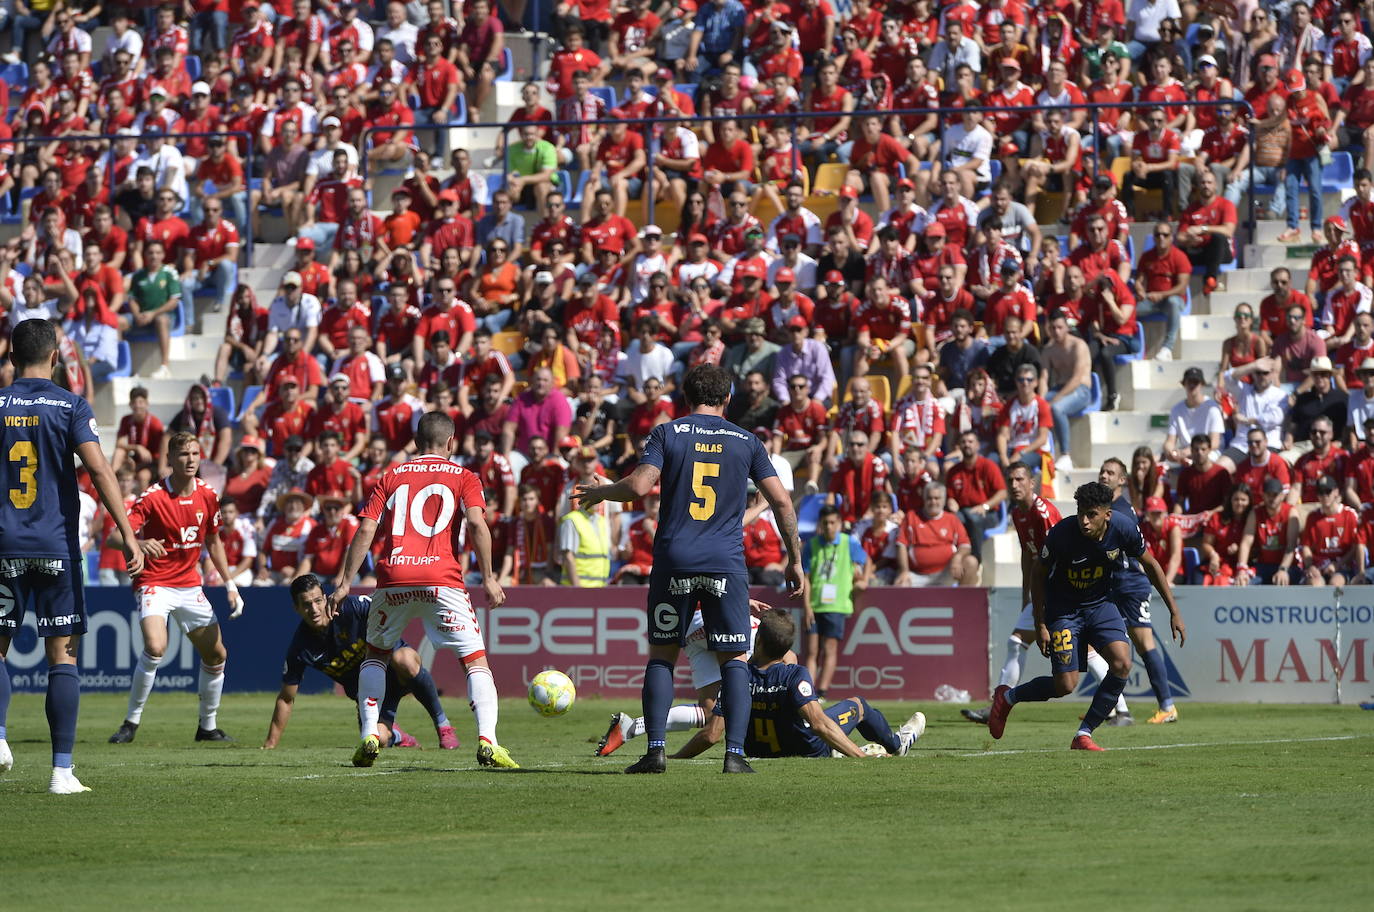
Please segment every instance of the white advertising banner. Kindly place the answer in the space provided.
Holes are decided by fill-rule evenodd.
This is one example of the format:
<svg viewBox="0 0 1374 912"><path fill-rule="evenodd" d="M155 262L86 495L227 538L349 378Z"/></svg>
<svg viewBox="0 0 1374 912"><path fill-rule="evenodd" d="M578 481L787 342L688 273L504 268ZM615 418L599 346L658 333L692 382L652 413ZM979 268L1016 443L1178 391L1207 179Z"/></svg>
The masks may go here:
<svg viewBox="0 0 1374 912"><path fill-rule="evenodd" d="M1187 644L1181 648L1169 641L1167 613L1156 594L1152 605L1157 640L1164 650L1171 687L1176 698L1215 702L1251 702L1356 703L1374 696L1374 586L1355 586L1342 589L1299 587L1177 587L1174 591L1187 628ZM1021 609L1019 588L997 588L990 599L990 687L995 686L1010 635ZM1135 663L1126 692L1128 699L1154 699L1141 663ZM1048 672L1049 664L1033 647L1022 680ZM1076 696L1089 697L1096 683L1090 673L1084 676Z"/></svg>

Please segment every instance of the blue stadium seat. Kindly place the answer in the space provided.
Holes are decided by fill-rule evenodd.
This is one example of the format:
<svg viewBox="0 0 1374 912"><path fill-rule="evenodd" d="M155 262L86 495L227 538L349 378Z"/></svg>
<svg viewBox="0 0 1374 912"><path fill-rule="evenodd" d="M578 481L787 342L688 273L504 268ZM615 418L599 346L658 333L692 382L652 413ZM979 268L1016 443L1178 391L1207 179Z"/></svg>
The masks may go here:
<svg viewBox="0 0 1374 912"><path fill-rule="evenodd" d="M184 67L190 79L194 82L198 80L202 72L202 63L198 56L188 55L184 59Z"/></svg>
<svg viewBox="0 0 1374 912"><path fill-rule="evenodd" d="M238 413L233 415L233 421L235 425L239 424L246 413L249 405L261 392L263 388L261 385L249 385L244 388L241 406Z"/></svg>
<svg viewBox="0 0 1374 912"><path fill-rule="evenodd" d="M503 50L498 74L494 81L513 81L515 72L512 49L506 46Z"/></svg>
<svg viewBox="0 0 1374 912"><path fill-rule="evenodd" d="M211 405L222 409L227 416L235 416L235 396L232 388L223 386L209 388Z"/></svg>
<svg viewBox="0 0 1374 912"><path fill-rule="evenodd" d="M612 109L616 107L616 102L613 88L602 86L589 87L589 92L602 99L608 110Z"/></svg>
<svg viewBox="0 0 1374 912"><path fill-rule="evenodd" d="M7 84L12 96L17 93L21 95L27 90L29 74L28 65L23 62L17 63L0 65L0 80Z"/></svg>
<svg viewBox="0 0 1374 912"><path fill-rule="evenodd" d="M1338 151L1333 153L1331 163L1324 168L1322 174L1322 193L1338 193L1343 190L1350 189L1354 187L1354 161L1350 152Z"/></svg>
<svg viewBox="0 0 1374 912"><path fill-rule="evenodd" d="M1007 500L1003 500L998 506L997 520L995 524L984 529L983 536L984 539L990 538L1002 533L1008 528L1009 518L1009 512Z"/></svg>
<svg viewBox="0 0 1374 912"><path fill-rule="evenodd" d="M815 534L818 524L820 508L824 505L825 495L818 492L804 496L798 507L798 525L799 537L804 540L808 539Z"/></svg>
<svg viewBox="0 0 1374 912"><path fill-rule="evenodd" d="M454 126L468 123L468 111L467 107L466 96L460 92L456 97L453 108L455 116L451 122Z"/></svg>
<svg viewBox="0 0 1374 912"><path fill-rule="evenodd" d="M591 170L585 170L580 172L574 190L566 201L570 209L572 206L581 204L583 192L591 177Z"/></svg>
<svg viewBox="0 0 1374 912"><path fill-rule="evenodd" d="M117 350L117 356L115 370L108 375L110 378L121 377L130 377L132 374L132 364L131 349L128 342L122 340L118 343Z"/></svg>
<svg viewBox="0 0 1374 912"><path fill-rule="evenodd" d="M565 169L560 169L556 175L556 187L566 195L570 193L575 186L570 172ZM572 203L571 199L566 202Z"/></svg>
<svg viewBox="0 0 1374 912"><path fill-rule="evenodd" d="M1139 349L1137 353L1131 354L1119 354L1115 356L1115 364L1124 364L1134 361L1142 360L1145 349L1145 336L1143 327L1138 320L1137 322L1135 335Z"/></svg>
<svg viewBox="0 0 1374 912"><path fill-rule="evenodd" d="M488 198L490 198L498 191L504 189L504 175L499 172L487 175L487 182Z"/></svg>
<svg viewBox="0 0 1374 912"><path fill-rule="evenodd" d="M30 262L16 262L13 268L23 277L26 278L33 274L33 266Z"/></svg>
<svg viewBox="0 0 1374 912"><path fill-rule="evenodd" d="M1192 547L1184 547L1183 552L1183 565L1184 583L1188 585L1200 585L1202 581L1200 569L1201 562L1199 549Z"/></svg>

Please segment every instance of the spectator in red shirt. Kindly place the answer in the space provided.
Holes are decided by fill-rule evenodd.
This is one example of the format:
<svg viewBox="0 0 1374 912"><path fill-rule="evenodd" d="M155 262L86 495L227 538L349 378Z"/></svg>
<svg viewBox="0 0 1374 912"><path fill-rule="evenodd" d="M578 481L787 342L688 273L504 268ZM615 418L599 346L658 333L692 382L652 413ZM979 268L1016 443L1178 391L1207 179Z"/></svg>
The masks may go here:
<svg viewBox="0 0 1374 912"><path fill-rule="evenodd" d="M358 527L358 520L348 512L349 502L342 497L331 495L319 497L322 521L314 525L305 540L302 559L297 574L301 576L314 573L325 579L333 578L342 566L349 546Z"/></svg>
<svg viewBox="0 0 1374 912"><path fill-rule="evenodd" d="M1139 316L1164 313L1167 320L1165 336L1154 358L1164 361L1172 360L1173 348L1177 341L1186 293L1192 270L1192 262L1173 242L1173 226L1167 222L1158 222L1153 231L1154 245L1140 256L1135 272L1134 288Z"/></svg>
<svg viewBox="0 0 1374 912"><path fill-rule="evenodd" d="M848 160L850 167L845 182L861 192L865 187L865 181L871 191L878 211L886 212L891 206L891 188L900 177L899 166L904 166L907 174L915 174L920 170L918 161L898 139L883 131L880 117L868 116L860 122L860 135L853 143Z"/></svg>
<svg viewBox="0 0 1374 912"><path fill-rule="evenodd" d="M1165 501L1159 497L1151 497L1145 501L1145 516L1140 521L1139 525L1142 536L1149 551L1164 571L1165 578L1171 583L1177 583L1182 564L1183 542L1182 529L1177 519L1168 513Z"/></svg>
<svg viewBox="0 0 1374 912"><path fill-rule="evenodd" d="M827 411L821 403L810 396L810 384L806 377L796 373L788 379L789 401L779 408L775 422L772 441L773 452L782 454L795 471L805 470L807 475L806 488L808 493L818 493L822 465L829 439Z"/></svg>
<svg viewBox="0 0 1374 912"><path fill-rule="evenodd" d="M943 483L931 481L922 489L920 509L908 511L901 522L897 539L897 586L967 586L976 584L979 570L978 562L972 555L970 542L964 526L956 514L946 511L947 489Z"/></svg>
<svg viewBox="0 0 1374 912"><path fill-rule="evenodd" d="M227 209L229 220L235 225L245 225L247 216L247 187L241 162L229 150L226 140L222 137L211 137L208 141L208 156L200 161L188 185L191 196L190 204L192 219L199 221L198 213L203 205L211 200L219 200Z"/></svg>
<svg viewBox="0 0 1374 912"><path fill-rule="evenodd" d="M156 469L161 454L164 425L160 419L149 411L149 394L146 388L140 386L132 389L129 395L130 414L121 417L117 432L115 453L111 464L117 468L123 467L126 460L131 460L137 469Z"/></svg>
<svg viewBox="0 0 1374 912"><path fill-rule="evenodd" d="M1153 107L1144 115L1144 128L1135 133L1131 156L1131 167L1123 179L1121 199L1127 209L1135 213L1134 196L1136 188L1158 189L1163 191L1165 215L1171 218L1178 212L1177 187L1177 171L1181 140L1179 134L1166 126L1167 115L1163 107Z"/></svg>
<svg viewBox="0 0 1374 912"><path fill-rule="evenodd" d="M1317 484L1320 509L1309 514L1301 538L1301 553L1308 584L1339 586L1363 580L1367 564L1364 537L1361 532L1357 512L1342 503L1339 485L1332 477L1322 477Z"/></svg>
<svg viewBox="0 0 1374 912"><path fill-rule="evenodd" d="M313 399L307 400L301 397L299 383L295 376L286 373L278 383L276 395L263 414L262 425L268 446L269 455L280 458L285 454L286 441L291 437L304 435L313 415Z"/></svg>
<svg viewBox="0 0 1374 912"><path fill-rule="evenodd" d="M351 503L361 502L361 475L351 462L341 456L341 435L333 430L325 430L316 440L315 466L308 473L305 488L306 492L321 500L322 507L324 497L336 497Z"/></svg>
<svg viewBox="0 0 1374 912"><path fill-rule="evenodd" d="M837 506L846 524L852 525L863 518L876 493L886 491L887 465L871 451L868 434L861 430L850 431L845 444L845 458L840 461L831 474L826 501L826 505Z"/></svg>
<svg viewBox="0 0 1374 912"><path fill-rule="evenodd" d="M304 556L305 542L315 525L309 514L314 502L311 496L299 490L291 490L280 495L277 500L277 517L266 531L258 557L254 584L259 585L288 584L295 576Z"/></svg>
<svg viewBox="0 0 1374 912"><path fill-rule="evenodd" d="M202 291L209 291L213 296L212 310L217 313L226 308L237 285L237 258L239 250L239 233L233 222L223 218L223 203L218 197L205 200L202 208L203 221L192 229L182 252L181 281L185 298L189 301Z"/></svg>
<svg viewBox="0 0 1374 912"><path fill-rule="evenodd" d="M1270 477L1263 481L1263 499L1250 510L1237 554L1237 578L1241 585L1251 582L1267 585L1287 586L1297 581L1296 569L1293 565L1299 545L1299 519L1285 499L1286 485L1277 478Z"/></svg>
<svg viewBox="0 0 1374 912"><path fill-rule="evenodd" d="M1024 462L1034 473L1041 473L1043 459L1050 451L1049 442L1053 421L1052 411L1048 402L1038 394L1039 371L1034 364L1025 364L1018 368L1016 374L1016 394L1003 405L996 445L1001 464L1008 468L1016 461Z"/></svg>
<svg viewBox="0 0 1374 912"><path fill-rule="evenodd" d="M1287 228L1277 239L1280 243L1292 243L1300 239L1299 220L1299 181L1304 179L1308 183L1309 215L1313 243L1323 243L1324 195L1322 187L1322 164L1317 150L1328 143L1331 123L1325 103L1317 92L1309 90L1305 75L1295 70L1287 75L1286 83L1289 90L1287 115L1292 131L1288 157L1283 165L1286 174Z"/></svg>
<svg viewBox="0 0 1374 912"><path fill-rule="evenodd" d="M1216 289L1221 266L1234 258L1232 243L1238 220L1235 204L1219 195L1216 175L1209 170L1201 172L1198 181L1197 200L1182 213L1179 223L1178 243L1192 264L1205 269L1204 293L1209 295Z"/></svg>
<svg viewBox="0 0 1374 912"><path fill-rule="evenodd" d="M444 56L444 42L442 37L431 33L426 40L424 59L417 59L410 72L411 95L419 100L414 114L417 124L447 124L455 117L453 107L458 95L466 87L463 75L453 63ZM434 130L434 155L448 159L448 129Z"/></svg>
<svg viewBox="0 0 1374 912"><path fill-rule="evenodd" d="M755 155L752 145L740 135L740 128L734 120L728 120L721 123L716 131L716 140L707 146L702 159L703 179L709 186L718 188L723 195L728 196L737 192L752 194L754 190L752 179L755 168Z"/></svg>
<svg viewBox="0 0 1374 912"><path fill-rule="evenodd" d="M1182 467L1177 480L1174 513L1214 513L1223 506L1232 487L1231 475L1224 466L1211 460L1212 443L1209 434L1197 433L1190 440L1191 463Z"/></svg>
<svg viewBox="0 0 1374 912"><path fill-rule="evenodd" d="M958 447L961 459L946 469L945 478L950 502L954 505L969 537L972 556L981 563L982 555L982 541L987 530L997 523L1000 505L1007 499L1006 485L1001 471L995 462L981 455L979 433L971 429L963 432L959 437Z"/></svg>

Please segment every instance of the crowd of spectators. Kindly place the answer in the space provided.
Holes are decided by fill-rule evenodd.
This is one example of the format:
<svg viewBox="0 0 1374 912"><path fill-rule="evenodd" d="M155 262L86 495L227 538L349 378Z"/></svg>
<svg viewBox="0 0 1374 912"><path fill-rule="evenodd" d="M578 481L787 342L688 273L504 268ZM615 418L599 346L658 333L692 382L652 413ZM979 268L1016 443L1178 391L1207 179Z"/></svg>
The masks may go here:
<svg viewBox="0 0 1374 912"><path fill-rule="evenodd" d="M0 192L24 224L0 254L6 324L41 315L61 322L67 383L87 394L117 370L121 340L144 333L162 354L150 379L170 378L171 336L197 298L226 325L215 368L164 429L137 388L118 435L116 461L132 495L161 475L163 433L193 430L222 481L235 572L263 584L335 569L353 527L351 515L387 466L414 451L410 432L424 410L445 409L460 425L460 458L481 474L506 582L596 584L644 579L658 504L573 511L567 494L574 479L631 470L651 429L681 413L680 377L695 364L721 364L737 381L728 417L762 437L799 502L831 502L863 537L878 584L977 583L985 534L1005 524L1008 470L1025 464L1048 495L1055 474L1072 468L1072 418L1121 406L1118 360L1172 361L1189 299L1221 288L1250 184L1274 184L1260 217L1287 220L1279 241L1319 244L1302 291L1281 268L1260 305L1241 305L1215 377L1190 369L1162 451L1146 453L1159 484L1132 493L1156 548L1195 541L1208 580L1270 579L1269 564L1328 579L1364 576L1363 548L1280 541L1264 534L1271 476L1286 466L1282 501L1320 503L1308 525L1361 528L1341 510L1369 509L1368 395L1373 393L1374 182L1362 167L1341 213L1326 213L1320 173L1334 152L1374 160L1374 73L1366 3L975 2L561 2L545 11L553 51L488 153L450 146L448 131L423 126L489 120L507 61L504 33L527 24L524 4L200 0L136 9L30 1L11 13L10 123L0 125ZM237 278L245 235L268 211L286 220L296 258L269 301ZM777 532L760 509L745 532L751 567L767 581L781 562ZM245 390L239 416L214 404L223 385ZM385 200L362 175L403 171ZM1141 321L1158 318L1165 332L1147 352ZM117 572L117 549L104 547L101 568ZM1147 242L1131 237L1136 221L1153 225Z"/></svg>

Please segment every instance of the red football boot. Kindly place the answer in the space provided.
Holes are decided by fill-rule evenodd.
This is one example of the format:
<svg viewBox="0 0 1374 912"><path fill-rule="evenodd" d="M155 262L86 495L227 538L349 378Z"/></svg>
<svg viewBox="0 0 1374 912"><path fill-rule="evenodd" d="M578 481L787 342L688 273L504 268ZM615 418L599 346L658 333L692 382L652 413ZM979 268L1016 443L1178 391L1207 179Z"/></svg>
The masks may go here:
<svg viewBox="0 0 1374 912"><path fill-rule="evenodd" d="M1105 749L1095 743L1090 735L1079 734L1075 736L1070 746L1070 750L1104 751Z"/></svg>
<svg viewBox="0 0 1374 912"><path fill-rule="evenodd" d="M1007 717L1014 706L1006 700L1006 695L1010 688L1006 685L999 685L995 690L992 704L989 711L987 722L991 736L995 739L1000 739L1004 731Z"/></svg>

